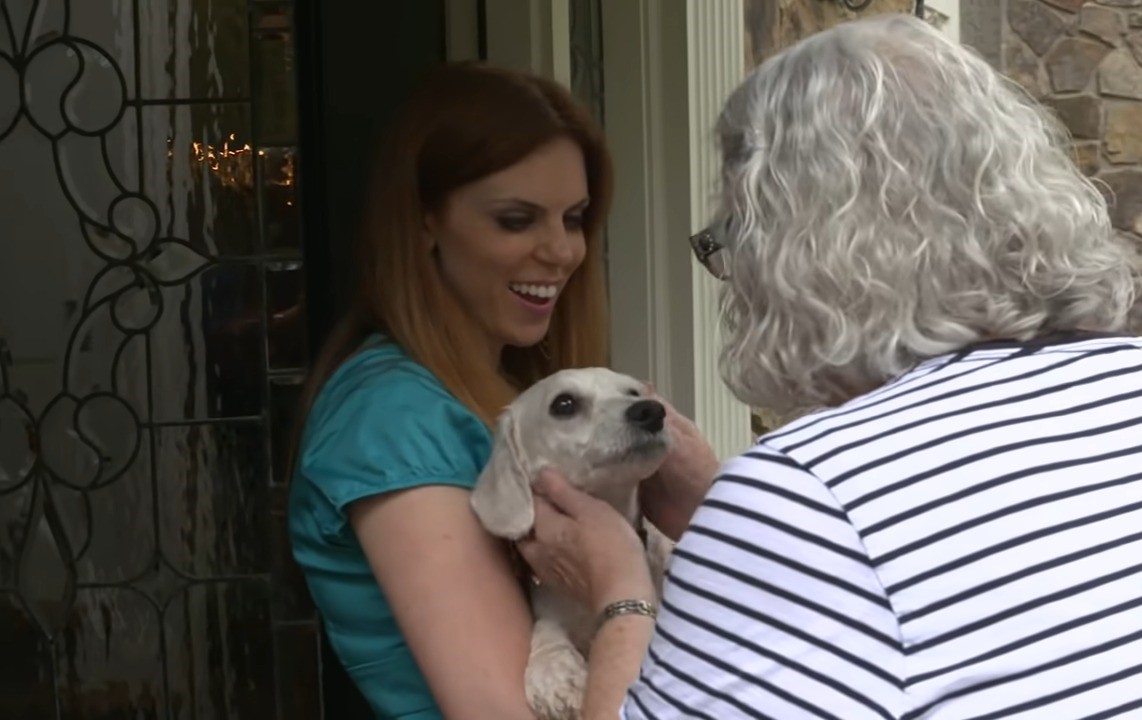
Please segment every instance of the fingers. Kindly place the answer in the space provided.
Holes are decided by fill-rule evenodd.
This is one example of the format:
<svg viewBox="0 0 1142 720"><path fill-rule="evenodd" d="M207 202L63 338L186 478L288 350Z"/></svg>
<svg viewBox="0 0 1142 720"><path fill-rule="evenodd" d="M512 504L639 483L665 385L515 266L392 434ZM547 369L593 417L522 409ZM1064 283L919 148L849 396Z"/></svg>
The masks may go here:
<svg viewBox="0 0 1142 720"><path fill-rule="evenodd" d="M559 518L565 515L541 495L536 495L533 500L534 510L534 521L532 533L533 537L539 527L546 527Z"/></svg>
<svg viewBox="0 0 1142 720"><path fill-rule="evenodd" d="M536 568L543 568L544 553L543 546L534 540L529 539L516 542L516 549L532 573L536 573Z"/></svg>
<svg viewBox="0 0 1142 720"><path fill-rule="evenodd" d="M521 556L534 573L542 577L549 568L553 557L559 554L558 548L569 533L569 527L574 521L538 494L534 499L535 517L531 532L526 536L516 541L515 546Z"/></svg>
<svg viewBox="0 0 1142 720"><path fill-rule="evenodd" d="M532 548L540 544L544 541L559 536L571 519L541 495L536 494L533 501L534 511L534 520L530 532L524 537L516 541L516 545L522 552L527 548Z"/></svg>

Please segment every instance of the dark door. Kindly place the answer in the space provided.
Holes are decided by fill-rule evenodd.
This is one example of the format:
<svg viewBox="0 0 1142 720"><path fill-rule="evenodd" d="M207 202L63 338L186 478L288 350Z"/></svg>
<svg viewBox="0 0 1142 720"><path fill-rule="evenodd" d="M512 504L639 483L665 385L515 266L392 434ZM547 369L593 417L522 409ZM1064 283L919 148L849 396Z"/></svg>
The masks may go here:
<svg viewBox="0 0 1142 720"><path fill-rule="evenodd" d="M423 71L446 58L444 0L402 0L398 2L330 2L319 0L298 0L298 27L308 30L298 36L301 72L298 77L302 95L302 204L309 289L307 295L310 347L313 354L347 303L354 279L351 251L370 183L378 139ZM365 704L322 636L320 642L324 718L354 720L372 717Z"/></svg>
<svg viewBox="0 0 1142 720"><path fill-rule="evenodd" d="M355 230L373 140L422 68L444 57L442 3L425 1L338 3L303 0L0 0L0 649L0 719L353 718L361 707L328 657L324 665L316 617L289 557L281 463L297 390L307 359L344 301L348 243Z"/></svg>

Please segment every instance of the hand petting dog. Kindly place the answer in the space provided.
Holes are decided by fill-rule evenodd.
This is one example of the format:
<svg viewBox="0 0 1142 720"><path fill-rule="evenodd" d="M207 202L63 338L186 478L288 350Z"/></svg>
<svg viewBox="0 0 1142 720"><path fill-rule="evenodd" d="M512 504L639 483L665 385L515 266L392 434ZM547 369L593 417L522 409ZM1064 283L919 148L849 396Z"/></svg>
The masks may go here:
<svg viewBox="0 0 1142 720"><path fill-rule="evenodd" d="M639 485L639 501L641 510L649 521L675 543L687 527L693 514L704 498L720 467L721 463L711 446L693 421L678 412L671 404L656 394L652 396L667 409L666 425L671 441L666 457L656 472Z"/></svg>
<svg viewBox="0 0 1142 720"><path fill-rule="evenodd" d="M610 603L628 598L649 598L657 594L645 559L645 548L631 524L609 505L572 486L561 472L546 467L533 487L535 498L535 521L533 534L517 543L517 547L542 584L555 585L599 613Z"/></svg>

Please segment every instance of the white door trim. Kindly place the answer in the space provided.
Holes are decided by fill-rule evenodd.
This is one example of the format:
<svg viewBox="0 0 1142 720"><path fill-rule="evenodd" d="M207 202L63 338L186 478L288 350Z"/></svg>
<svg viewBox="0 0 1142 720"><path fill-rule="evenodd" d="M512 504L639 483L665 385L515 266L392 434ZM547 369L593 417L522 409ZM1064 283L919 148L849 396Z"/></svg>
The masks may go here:
<svg viewBox="0 0 1142 720"><path fill-rule="evenodd" d="M492 64L536 73L556 80L569 87L571 82L570 41L570 13L569 0L488 0L485 4L485 27L487 60Z"/></svg>
<svg viewBox="0 0 1142 720"><path fill-rule="evenodd" d="M608 254L612 333L612 365L618 370L648 379L684 413L694 418L723 458L741 451L750 441L749 412L726 391L717 372L718 332L716 285L693 261L686 238L707 222L717 165L712 129L723 99L744 74L744 12L740 0L623 1L602 3L605 126L616 167L616 197L608 228Z"/></svg>

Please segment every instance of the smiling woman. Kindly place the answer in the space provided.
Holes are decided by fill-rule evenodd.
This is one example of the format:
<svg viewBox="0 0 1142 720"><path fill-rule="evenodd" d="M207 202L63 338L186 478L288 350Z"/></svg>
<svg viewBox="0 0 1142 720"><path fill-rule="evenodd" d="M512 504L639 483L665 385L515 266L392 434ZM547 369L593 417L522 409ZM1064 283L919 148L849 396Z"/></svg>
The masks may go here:
<svg viewBox="0 0 1142 720"><path fill-rule="evenodd" d="M590 201L582 149L571 139L559 138L546 144L512 166L455 191L439 211L427 215L427 242L437 254L441 275L461 303L470 322L488 348L490 361L497 365L505 346L533 347L546 336L558 296L586 256L587 244L584 234L584 215Z"/></svg>
<svg viewBox="0 0 1142 720"><path fill-rule="evenodd" d="M598 126L563 87L551 81L474 64L443 66L428 77L398 119L382 158L359 251L360 279L353 310L332 336L312 372L293 461L289 519L293 549L323 619L332 648L379 718L531 718L523 688L531 625L530 611L505 547L485 532L469 508L470 491L491 453L490 423L521 389L560 369L605 364L607 335L600 231L611 197L611 163Z"/></svg>

